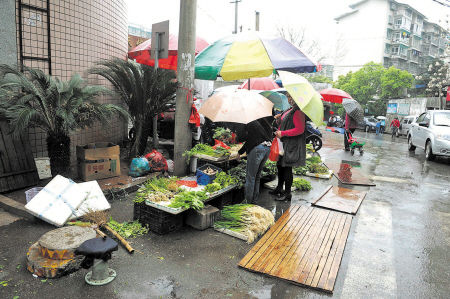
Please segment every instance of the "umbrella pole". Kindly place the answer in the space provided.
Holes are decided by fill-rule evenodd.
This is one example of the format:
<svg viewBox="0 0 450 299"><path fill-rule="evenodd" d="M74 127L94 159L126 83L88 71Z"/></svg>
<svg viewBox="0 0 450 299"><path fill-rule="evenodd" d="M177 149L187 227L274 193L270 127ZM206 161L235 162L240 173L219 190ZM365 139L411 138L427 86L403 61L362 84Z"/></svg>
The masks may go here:
<svg viewBox="0 0 450 299"><path fill-rule="evenodd" d="M250 77L248 80L248 90L250 90Z"/></svg>

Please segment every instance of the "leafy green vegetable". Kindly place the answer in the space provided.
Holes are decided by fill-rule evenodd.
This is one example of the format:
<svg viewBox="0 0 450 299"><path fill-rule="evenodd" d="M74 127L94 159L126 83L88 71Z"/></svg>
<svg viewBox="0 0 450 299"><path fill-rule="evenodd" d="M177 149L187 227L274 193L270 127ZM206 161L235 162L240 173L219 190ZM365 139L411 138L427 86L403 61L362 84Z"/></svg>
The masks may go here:
<svg viewBox="0 0 450 299"><path fill-rule="evenodd" d="M183 209L193 208L194 210L198 210L203 209L204 205L203 201L209 198L205 191L183 191L177 194L176 194L169 207L176 208L185 208Z"/></svg>
<svg viewBox="0 0 450 299"><path fill-rule="evenodd" d="M322 162L320 156L313 156L311 157L306 159L306 161L305 166L301 166L293 168L293 173L297 175L305 175L307 171L312 172L311 169L315 169L316 166L311 166L314 165L320 165ZM327 169L326 174L328 171Z"/></svg>
<svg viewBox="0 0 450 299"><path fill-rule="evenodd" d="M217 127L219 128L214 129L214 133L213 138L216 139L223 141L228 141L228 139L232 137L232 133L230 129L226 129L222 127Z"/></svg>
<svg viewBox="0 0 450 299"><path fill-rule="evenodd" d="M239 184L239 188L241 188L244 186L246 178L246 160L241 160L241 163L240 163L235 167L229 170L228 173L236 179L238 184Z"/></svg>
<svg viewBox="0 0 450 299"><path fill-rule="evenodd" d="M262 172L262 176L266 176L275 175L277 174L277 162L272 161L268 160L267 160L265 164Z"/></svg>
<svg viewBox="0 0 450 299"><path fill-rule="evenodd" d="M225 188L231 185L238 184L240 180L235 177L224 172L220 172L216 177L213 182L216 183L220 184L222 188Z"/></svg>
<svg viewBox="0 0 450 299"><path fill-rule="evenodd" d="M228 155L230 155L230 152L222 147L217 147L217 149L213 149L210 145L200 143L196 145L190 150L187 151L182 155L187 157L188 164L189 162L191 157L197 154L201 154L214 157L220 157Z"/></svg>
<svg viewBox="0 0 450 299"><path fill-rule="evenodd" d="M212 193L222 189L221 185L218 183L214 183L213 181L213 183L206 185L205 190L207 192Z"/></svg>
<svg viewBox="0 0 450 299"><path fill-rule="evenodd" d="M110 227L118 233L124 238L135 238L140 235L147 234L149 230L148 227L145 227L141 225L138 221L138 220L131 222L126 222L120 223L114 220L110 216L110 221L108 222L108 226Z"/></svg>
<svg viewBox="0 0 450 299"><path fill-rule="evenodd" d="M138 189L134 202L139 203L144 202L149 194L157 192L166 193L176 192L178 189L177 184L176 186L177 177L171 177L169 178L161 177L159 178L154 178L147 181Z"/></svg>
<svg viewBox="0 0 450 299"><path fill-rule="evenodd" d="M295 187L301 191L308 191L312 189L312 187L309 181L306 180L301 178L294 178L293 183L294 187Z"/></svg>
<svg viewBox="0 0 450 299"><path fill-rule="evenodd" d="M328 169L326 166L319 164L312 164L308 166L308 168L309 172L319 174L327 174L329 170Z"/></svg>

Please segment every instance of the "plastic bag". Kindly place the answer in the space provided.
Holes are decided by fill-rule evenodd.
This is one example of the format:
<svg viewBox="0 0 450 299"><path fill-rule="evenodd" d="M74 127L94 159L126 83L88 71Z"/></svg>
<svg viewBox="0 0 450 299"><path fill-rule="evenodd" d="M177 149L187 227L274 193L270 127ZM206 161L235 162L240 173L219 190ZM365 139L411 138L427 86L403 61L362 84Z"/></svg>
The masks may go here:
<svg viewBox="0 0 450 299"><path fill-rule="evenodd" d="M159 172L168 171L168 167L167 162L163 155L155 149L150 153L144 156L148 161L151 173L152 172Z"/></svg>
<svg viewBox="0 0 450 299"><path fill-rule="evenodd" d="M276 136L273 141L270 149L269 160L272 161L278 161L279 157L279 148L278 139Z"/></svg>
<svg viewBox="0 0 450 299"><path fill-rule="evenodd" d="M279 149L279 155L282 156L284 155L284 150L282 140L281 142L280 138L277 138L278 145Z"/></svg>
<svg viewBox="0 0 450 299"><path fill-rule="evenodd" d="M200 121L200 116L197 110L197 109L194 104L193 104L191 108L191 114L188 121L190 124L194 124L196 127L200 127L201 119Z"/></svg>
<svg viewBox="0 0 450 299"><path fill-rule="evenodd" d="M133 158L133 159L130 165L129 175L133 177L137 177L142 176L149 172L150 170L150 168L148 160L145 158Z"/></svg>
<svg viewBox="0 0 450 299"><path fill-rule="evenodd" d="M220 146L221 147L225 148L226 149L230 149L230 147L223 142L219 140L215 139L215 145L211 148L215 149Z"/></svg>

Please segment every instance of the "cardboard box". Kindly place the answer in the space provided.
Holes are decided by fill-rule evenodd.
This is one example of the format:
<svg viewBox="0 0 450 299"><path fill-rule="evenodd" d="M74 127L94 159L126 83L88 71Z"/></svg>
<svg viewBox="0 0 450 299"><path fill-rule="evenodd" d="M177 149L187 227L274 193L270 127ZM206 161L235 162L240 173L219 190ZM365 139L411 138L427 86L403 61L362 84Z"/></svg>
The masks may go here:
<svg viewBox="0 0 450 299"><path fill-rule="evenodd" d="M77 146L77 161L78 175L82 180L87 181L102 179L121 175L120 174L120 147L112 143L100 142L102 143L92 143L82 146Z"/></svg>

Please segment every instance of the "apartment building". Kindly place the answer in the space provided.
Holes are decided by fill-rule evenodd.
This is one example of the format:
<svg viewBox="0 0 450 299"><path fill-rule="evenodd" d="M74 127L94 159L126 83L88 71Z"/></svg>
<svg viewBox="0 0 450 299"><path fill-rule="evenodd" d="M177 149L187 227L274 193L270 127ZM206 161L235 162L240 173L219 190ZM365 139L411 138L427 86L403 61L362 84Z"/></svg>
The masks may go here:
<svg viewBox="0 0 450 299"><path fill-rule="evenodd" d="M381 63L386 67L394 66L400 69L406 70L413 74L418 74L424 71L428 62L443 55L448 42L449 32L437 24L431 22L420 12L409 5L391 0L363 0L350 5L350 11L335 18L341 38L346 45L348 52L342 60L336 63L334 71L335 77L357 70L370 61Z"/></svg>

